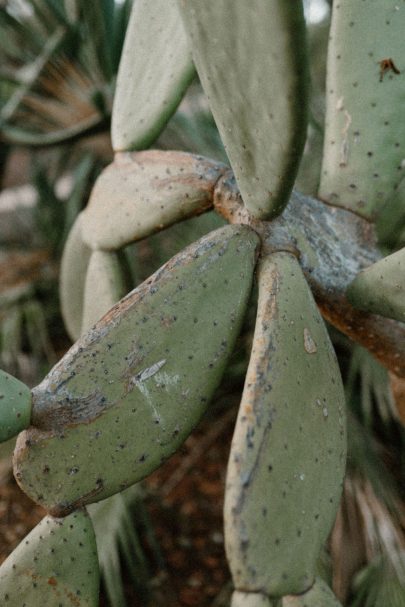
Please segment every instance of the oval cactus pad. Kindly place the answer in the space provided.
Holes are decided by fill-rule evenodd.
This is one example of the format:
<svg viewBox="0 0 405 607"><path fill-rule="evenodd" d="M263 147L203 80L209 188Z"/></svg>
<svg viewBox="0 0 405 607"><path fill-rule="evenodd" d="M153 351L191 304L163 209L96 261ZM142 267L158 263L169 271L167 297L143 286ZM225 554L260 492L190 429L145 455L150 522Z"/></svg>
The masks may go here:
<svg viewBox="0 0 405 607"><path fill-rule="evenodd" d="M115 250L137 240L144 238L183 219L204 212L212 206L212 193L215 185L226 167L222 165L188 153L174 153L157 151L147 151L135 153L116 154L114 161L101 174L94 185L88 206L83 213L83 239L91 249Z"/></svg>
<svg viewBox="0 0 405 607"><path fill-rule="evenodd" d="M266 219L279 214L287 204L297 172L306 137L308 76L305 34L306 30L301 0L290 1L280 0L214 0L203 2L199 0L178 0L180 11L185 23L195 64L247 209L257 218Z"/></svg>
<svg viewBox="0 0 405 607"><path fill-rule="evenodd" d="M369 219L374 219L385 203L391 199L405 173L405 123L404 119L405 91L405 4L396 0L340 0L333 3L333 9L328 52L326 98L327 102L323 162L319 196L327 202L353 211Z"/></svg>
<svg viewBox="0 0 405 607"><path fill-rule="evenodd" d="M24 491L54 514L64 514L79 505L101 500L131 485L149 474L179 447L199 420L220 381L241 326L250 292L258 242L257 234L248 227L226 226L206 236L176 256L154 275L115 306L94 328L81 338L33 392L33 426L19 436L14 458L15 475Z"/></svg>
<svg viewBox="0 0 405 607"><path fill-rule="evenodd" d="M30 389L25 384L4 371L0 370L0 443L10 439L29 426L31 417L32 401Z"/></svg>
<svg viewBox="0 0 405 607"><path fill-rule="evenodd" d="M195 72L185 31L179 15L175 0L135 0L128 26L119 69L112 116L112 143L115 151L123 151L146 148L153 142L177 107Z"/></svg>
<svg viewBox="0 0 405 607"><path fill-rule="evenodd" d="M227 474L225 504L225 546L236 589L278 597L288 594L297 594L308 589L314 581L318 555L330 531L338 506L345 466L346 444L344 393L335 354L323 322L296 258L289 253L281 252L264 259L259 268L259 303L251 357L232 444Z"/></svg>
<svg viewBox="0 0 405 607"><path fill-rule="evenodd" d="M348 299L356 308L397 320L401 322L405 322L405 247L394 253L375 263L359 273L348 287L347 294Z"/></svg>
<svg viewBox="0 0 405 607"><path fill-rule="evenodd" d="M57 519L47 516L41 521L10 555L0 568L0 604L5 607L99 607L99 569L95 536L90 518L85 511L78 511L63 519Z"/></svg>
<svg viewBox="0 0 405 607"><path fill-rule="evenodd" d="M81 334L83 314L85 285L88 266L92 251L84 242L82 236L82 231L83 213L79 213L66 241L61 261L59 293L62 315L67 332L73 341L77 340Z"/></svg>

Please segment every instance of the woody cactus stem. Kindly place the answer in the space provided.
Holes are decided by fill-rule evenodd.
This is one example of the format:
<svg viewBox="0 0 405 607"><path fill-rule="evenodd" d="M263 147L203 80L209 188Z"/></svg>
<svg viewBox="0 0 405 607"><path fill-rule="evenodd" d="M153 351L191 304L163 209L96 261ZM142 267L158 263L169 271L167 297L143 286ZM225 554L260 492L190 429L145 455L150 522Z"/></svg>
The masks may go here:
<svg viewBox="0 0 405 607"><path fill-rule="evenodd" d="M346 289L360 271L382 258L377 248L373 226L368 222L347 210L328 206L313 198L294 192L282 216L270 222L264 222L254 219L244 206L232 171L222 164L201 157L179 152L150 151L131 154L129 165L138 166L142 179L133 181L138 193L138 202L162 196L162 187L167 192L177 192L198 197L199 202L190 206L190 215L209 210L213 207L231 223L246 223L262 235L267 250L285 249L296 255L310 285L324 318L350 337L368 349L386 368L399 377L405 377L405 328L402 323L354 308L346 297ZM68 293L73 279L70 260L77 258L76 242L85 255L80 256L80 264L87 266L91 249L83 243L82 231L78 225L68 242L62 266L62 303L65 299L63 293ZM158 225L153 229L142 221L142 225L117 219L117 229L123 230L121 243L126 244L139 236L144 237L149 229L153 232L162 229L175 220L174 215L170 222ZM78 299L73 310L65 310L65 316L77 339L80 332L82 302ZM98 220L102 226L102 215L95 200L85 214L99 216ZM166 165L170 168L170 172L159 179L152 178ZM81 218L80 224L88 225L85 235L86 239L91 239L91 224ZM184 207L173 198L173 203L179 210L178 220L183 218ZM112 247L107 240L103 246L108 249ZM81 282L84 290L84 281L82 277ZM115 196L120 195L117 188ZM102 244L97 241L96 248Z"/></svg>

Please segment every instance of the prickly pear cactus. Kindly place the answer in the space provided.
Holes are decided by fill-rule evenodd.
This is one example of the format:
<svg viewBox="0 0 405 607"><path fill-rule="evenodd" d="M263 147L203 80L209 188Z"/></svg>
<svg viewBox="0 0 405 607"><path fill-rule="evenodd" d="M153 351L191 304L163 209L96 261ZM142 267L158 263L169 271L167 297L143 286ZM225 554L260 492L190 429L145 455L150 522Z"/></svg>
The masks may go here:
<svg viewBox="0 0 405 607"><path fill-rule="evenodd" d="M224 510L226 551L236 589L262 593L274 597L305 592L313 584L318 556L332 526L340 495L345 466L346 443L344 394L336 358L326 330L296 258L289 253L280 252L263 259L259 266L259 302L253 346L240 409L233 439L228 467Z"/></svg>
<svg viewBox="0 0 405 607"><path fill-rule="evenodd" d="M348 297L357 308L388 317L405 323L405 249L403 249L386 257L358 274L347 290Z"/></svg>
<svg viewBox="0 0 405 607"><path fill-rule="evenodd" d="M317 578L313 586L306 592L298 596L287 596L282 599L281 607L341 607L341 605L325 582L321 579Z"/></svg>
<svg viewBox="0 0 405 607"><path fill-rule="evenodd" d="M304 17L302 3L279 0L250 0L248 11L245 0L202 2L198 0L177 0L189 39L194 61L240 189L246 208L256 217L263 219L273 217L281 212L289 199L305 142L307 119L306 113L308 78Z"/></svg>
<svg viewBox="0 0 405 607"><path fill-rule="evenodd" d="M15 476L23 490L54 515L64 515L75 508L107 497L147 476L179 447L199 420L221 378L241 326L251 288L258 238L254 231L244 226L226 226L204 238L175 257L152 277L113 308L93 329L83 336L33 392L32 427L19 436L14 457Z"/></svg>
<svg viewBox="0 0 405 607"><path fill-rule="evenodd" d="M175 0L137 0L134 4L129 23L117 80L112 123L112 142L114 151L142 149L151 144L175 110L194 74L194 69L186 35L178 13Z"/></svg>
<svg viewBox="0 0 405 607"><path fill-rule="evenodd" d="M28 387L20 381L4 371L0 370L0 442L3 442L13 437L26 428L27 428L30 422L32 403L31 393Z"/></svg>
<svg viewBox="0 0 405 607"><path fill-rule="evenodd" d="M8 607L61 607L98 607L99 593L99 571L95 536L90 518L85 511L78 511L63 519L58 519L48 516L43 519L7 559L0 568L0 592L1 604Z"/></svg>
<svg viewBox="0 0 405 607"><path fill-rule="evenodd" d="M345 207L368 218L375 218L385 203L389 201L405 173L405 124L403 118L403 110L405 103L404 52L405 4L396 0L341 0L334 2L328 54L327 77L327 107L324 150L319 197L331 204Z"/></svg>
<svg viewBox="0 0 405 607"><path fill-rule="evenodd" d="M78 341L33 392L5 374L0 374L0 441L20 432L14 456L14 473L22 489L51 514L65 519L46 518L0 568L0 596L12 606L97 606L98 577L93 533L85 512L70 513L126 489L153 471L181 445L200 419L221 380L245 316L257 265L258 310L249 365L229 458L224 509L226 550L234 583L232 607L339 607L337 599L317 574L317 564L337 512L345 467L346 445L345 399L335 354L315 301L328 321L370 349L392 372L405 374L405 332L402 324L358 312L362 309L404 321L403 250L380 261L369 221L398 193L403 173L405 131L400 119L405 94L403 72L404 1L374 0L334 2L328 65L328 103L320 198L328 203L291 194L306 136L308 97L306 33L302 1L135 0L117 83L112 124L114 159L97 180L88 205L75 222L64 251L61 270L61 306L69 334ZM196 69L233 168L192 154L155 151L133 152L152 143L176 108ZM129 244L214 207L231 224L209 234L180 253L128 295L119 250Z"/></svg>

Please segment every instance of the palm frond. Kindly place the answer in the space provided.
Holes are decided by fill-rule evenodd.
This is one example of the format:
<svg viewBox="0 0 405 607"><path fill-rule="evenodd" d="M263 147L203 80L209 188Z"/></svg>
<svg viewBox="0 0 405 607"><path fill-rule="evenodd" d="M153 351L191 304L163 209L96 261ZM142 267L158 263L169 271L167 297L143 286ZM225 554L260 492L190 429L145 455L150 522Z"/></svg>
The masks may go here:
<svg viewBox="0 0 405 607"><path fill-rule="evenodd" d="M108 126L111 109L114 80L125 32L130 0L119 6L111 0L100 0L95 3L79 0L61 3L54 0L31 0L25 5L30 10L22 11L17 0L9 0L4 8L0 8L0 57L3 68L0 72L0 93L3 100L3 108L0 114L0 133L3 140L26 145L48 145L66 141Z"/></svg>
<svg viewBox="0 0 405 607"><path fill-rule="evenodd" d="M360 571L355 577L353 585L354 593L354 598L349 607L403 607L405 604L405 552L400 553L400 571L392 566L388 559L384 557L377 557L367 566Z"/></svg>
<svg viewBox="0 0 405 607"><path fill-rule="evenodd" d="M138 484L126 490L96 504L91 505L88 509L95 529L99 559L102 577L106 592L112 607L126 607L127 603L124 595L122 564L124 564L140 597L145 599L148 594L148 582L150 578L149 566L141 544L137 528L141 527L148 532L152 533L144 505L142 491Z"/></svg>
<svg viewBox="0 0 405 607"><path fill-rule="evenodd" d="M356 345L352 348L352 352L345 386L347 401L352 404L357 413L367 427L372 428L377 413L382 422L386 424L393 420L396 416L395 405L390 387L388 371L378 363L374 357L365 349L358 345Z"/></svg>

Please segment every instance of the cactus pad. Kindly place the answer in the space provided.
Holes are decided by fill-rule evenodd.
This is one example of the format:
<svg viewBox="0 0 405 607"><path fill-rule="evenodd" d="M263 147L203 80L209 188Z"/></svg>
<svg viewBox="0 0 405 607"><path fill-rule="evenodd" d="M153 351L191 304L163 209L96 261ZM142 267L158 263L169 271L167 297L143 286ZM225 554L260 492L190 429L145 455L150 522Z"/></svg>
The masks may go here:
<svg viewBox="0 0 405 607"><path fill-rule="evenodd" d="M324 324L296 258L282 251L264 259L259 268L259 303L251 357L231 449L227 475L225 503L225 547L236 589L252 592L261 592L273 597L304 592L313 584L318 556L331 528L338 506L345 466L346 442L344 394L336 358Z"/></svg>
<svg viewBox="0 0 405 607"><path fill-rule="evenodd" d="M304 593L298 596L288 596L282 598L281 607L341 607L340 603L335 596L332 591L322 579L317 578L311 589Z"/></svg>
<svg viewBox="0 0 405 607"><path fill-rule="evenodd" d="M128 487L150 473L178 448L199 420L221 378L241 326L250 292L258 242L257 234L246 226L226 226L206 236L177 255L152 277L123 299L90 331L79 340L33 392L33 426L19 436L14 456L14 473L23 490L52 513L61 515L80 505L98 501Z"/></svg>
<svg viewBox="0 0 405 607"><path fill-rule="evenodd" d="M280 213L288 201L297 172L306 137L308 78L304 19L302 1L264 0L218 0L207 2L196 0L177 0L190 38L193 58L241 192L246 207L255 217L263 219L272 217Z"/></svg>
<svg viewBox="0 0 405 607"><path fill-rule="evenodd" d="M88 329L98 320L124 296L126 292L124 274L119 261L117 253L104 251L93 251L89 263L87 271L84 295L84 302L82 328L82 332Z"/></svg>
<svg viewBox="0 0 405 607"><path fill-rule="evenodd" d="M231 607L273 607L273 602L266 596L262 594L258 593L243 592L239 591L234 591L232 596Z"/></svg>
<svg viewBox="0 0 405 607"><path fill-rule="evenodd" d="M3 607L99 607L99 572L96 543L91 520L85 511L78 511L63 519L55 519L48 516L44 518L10 555L0 568L0 602Z"/></svg>
<svg viewBox="0 0 405 607"><path fill-rule="evenodd" d="M149 151L141 153L116 155L115 161L105 169L98 179L93 189L89 204L83 214L83 239L91 249L114 250L147 236L182 219L201 213L212 206L212 191L224 168L221 164L215 163L187 153L166 153Z"/></svg>
<svg viewBox="0 0 405 607"><path fill-rule="evenodd" d="M78 215L65 244L61 262L60 285L60 296L62 316L68 333L72 340L75 341L80 337L81 333L83 313L84 293L87 270L91 254L91 249L83 242L82 235L82 227L83 213Z"/></svg>
<svg viewBox="0 0 405 607"><path fill-rule="evenodd" d="M161 131L181 100L186 89L195 73L186 35L174 0L137 0L133 5L122 54L117 80L112 117L112 142L115 152L148 148Z"/></svg>
<svg viewBox="0 0 405 607"><path fill-rule="evenodd" d="M347 296L350 301L356 308L391 318L405 323L405 248L402 249L384 258L358 274L354 280L349 286L347 292Z"/></svg>
<svg viewBox="0 0 405 607"><path fill-rule="evenodd" d="M32 405L32 399L30 390L25 384L4 371L0 370L0 443L10 439L29 426L30 422Z"/></svg>
<svg viewBox="0 0 405 607"><path fill-rule="evenodd" d="M334 3L328 53L327 78L327 105L324 154L319 196L329 203L346 208L369 218L374 218L386 202L391 199L395 190L405 174L405 122L403 118L405 102L405 4L396 0L340 0Z"/></svg>

